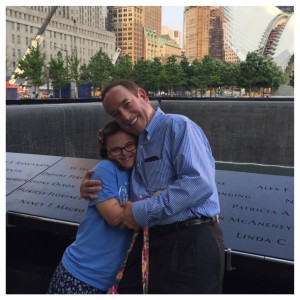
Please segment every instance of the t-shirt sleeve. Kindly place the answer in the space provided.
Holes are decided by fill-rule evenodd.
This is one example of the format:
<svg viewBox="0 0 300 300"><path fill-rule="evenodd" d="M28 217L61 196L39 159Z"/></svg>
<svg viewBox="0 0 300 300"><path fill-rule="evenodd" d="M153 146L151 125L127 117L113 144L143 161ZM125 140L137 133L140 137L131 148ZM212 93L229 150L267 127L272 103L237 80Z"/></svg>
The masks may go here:
<svg viewBox="0 0 300 300"><path fill-rule="evenodd" d="M106 160L99 162L94 168L94 172L95 171L91 178L91 179L95 180L101 180L103 189L101 192L97 192L98 198L97 200L90 200L89 202L89 206L91 206L95 205L100 202L102 202L111 198L114 198L119 199L118 189L117 178L117 168L113 162Z"/></svg>

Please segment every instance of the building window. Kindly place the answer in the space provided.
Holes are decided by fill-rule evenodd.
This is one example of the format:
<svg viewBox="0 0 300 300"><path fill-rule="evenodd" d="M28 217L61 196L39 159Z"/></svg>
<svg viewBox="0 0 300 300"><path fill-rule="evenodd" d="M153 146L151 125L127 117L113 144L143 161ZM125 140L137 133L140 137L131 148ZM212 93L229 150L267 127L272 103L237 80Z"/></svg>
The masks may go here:
<svg viewBox="0 0 300 300"><path fill-rule="evenodd" d="M12 43L15 43L15 36L16 35L12 34Z"/></svg>

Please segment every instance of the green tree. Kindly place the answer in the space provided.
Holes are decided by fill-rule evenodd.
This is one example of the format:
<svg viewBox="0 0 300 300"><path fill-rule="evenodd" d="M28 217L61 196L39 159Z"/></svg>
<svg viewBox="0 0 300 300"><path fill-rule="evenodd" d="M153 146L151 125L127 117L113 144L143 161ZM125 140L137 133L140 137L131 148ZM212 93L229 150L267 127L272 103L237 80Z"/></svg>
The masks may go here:
<svg viewBox="0 0 300 300"><path fill-rule="evenodd" d="M178 90L178 88L183 87L186 83L186 79L185 74L181 67L181 65L177 62L176 57L173 55L169 57L166 65L164 65L164 69L162 78L164 81L164 85L166 85L168 89L168 94L173 95L174 92Z"/></svg>
<svg viewBox="0 0 300 300"><path fill-rule="evenodd" d="M222 85L221 75L221 71L223 66L223 62L219 59L215 58L213 58L207 55L208 56L204 56L201 62L202 63L201 72L206 87L209 88L210 93L210 97L212 96L211 91L212 89L216 89L218 87Z"/></svg>
<svg viewBox="0 0 300 300"><path fill-rule="evenodd" d="M206 74L205 74L202 62L201 62L196 59L194 59L191 65L191 75L192 73L190 80L191 87L195 89L195 94L197 97L197 90L201 89L200 90L200 93L201 97L202 97L206 87L207 87Z"/></svg>
<svg viewBox="0 0 300 300"><path fill-rule="evenodd" d="M133 68L133 79L147 91L149 91L149 90L151 86L151 61L149 60L145 60L141 58L142 59L138 59Z"/></svg>
<svg viewBox="0 0 300 300"><path fill-rule="evenodd" d="M278 89L280 85L283 85L288 83L289 79L287 75L283 72L282 68L277 65L270 57L266 58L266 63L267 67L266 67L264 75L266 79L266 86L263 87L269 87L273 90Z"/></svg>
<svg viewBox="0 0 300 300"><path fill-rule="evenodd" d="M67 62L69 74L69 79L71 83L74 82L76 87L76 93L75 97L78 98L78 89L80 82L80 59L78 58L77 51L73 51L72 54L72 55L67 58Z"/></svg>
<svg viewBox="0 0 300 300"><path fill-rule="evenodd" d="M221 80L223 84L223 86L227 88L231 88L231 94L233 97L233 88L238 85L240 73L240 68L239 63L223 62L223 66L221 70Z"/></svg>
<svg viewBox="0 0 300 300"><path fill-rule="evenodd" d="M59 89L59 98L63 97L62 96L62 89L66 84L69 80L68 75L69 77L67 65L66 67L65 63L66 63L60 51L59 50L55 58L50 59L48 70L49 68L49 78L51 79L53 87Z"/></svg>
<svg viewBox="0 0 300 300"><path fill-rule="evenodd" d="M294 87L294 70L291 75L289 77L289 84L290 86Z"/></svg>
<svg viewBox="0 0 300 300"><path fill-rule="evenodd" d="M23 59L19 61L18 66L18 67L21 72L14 73L15 78L19 78L26 79L34 88L34 92L35 92L37 96L39 92L39 87L45 84L45 78L43 69L44 65L44 58L41 52L39 44L35 47L31 45L30 45L28 49L29 49L28 53L25 55Z"/></svg>
<svg viewBox="0 0 300 300"><path fill-rule="evenodd" d="M119 58L118 62L115 66L114 78L115 80L122 79L132 79L133 73L133 68L132 61L129 55L127 54L125 54L125 55Z"/></svg>
<svg viewBox="0 0 300 300"><path fill-rule="evenodd" d="M160 58L156 57L155 57L153 61L150 62L150 66L149 83L150 85L149 89L156 94L159 92L160 88L159 75L163 69L163 66L160 60Z"/></svg>
<svg viewBox="0 0 300 300"><path fill-rule="evenodd" d="M100 49L94 56L92 56L87 67L89 76L93 85L94 94L98 88L102 91L107 84L111 81L113 77L114 67L110 59L107 54Z"/></svg>
<svg viewBox="0 0 300 300"><path fill-rule="evenodd" d="M254 88L260 86L265 85L267 81L265 77L266 73L266 66L267 68L266 62L263 56L260 55L255 52L249 52L247 55L246 60L240 63L240 75L241 85L247 87L249 90L249 94L251 95Z"/></svg>
<svg viewBox="0 0 300 300"><path fill-rule="evenodd" d="M274 61L270 58L266 58L262 56L255 52L249 52L247 55L246 60L240 63L240 74L241 86L249 87L248 88L251 96L252 90L270 87L273 88L278 88L280 84L284 84L287 79L280 67L276 65Z"/></svg>
<svg viewBox="0 0 300 300"><path fill-rule="evenodd" d="M193 85L191 81L191 79L193 75L193 69L187 58L187 57L184 56L180 62L181 69L182 69L185 74L186 80L187 78L186 82L183 87L186 90L191 91Z"/></svg>
<svg viewBox="0 0 300 300"><path fill-rule="evenodd" d="M80 82L83 83L91 83L92 81L92 77L90 73L90 70L89 70L87 65L85 64L84 64L80 66L79 70L80 78Z"/></svg>

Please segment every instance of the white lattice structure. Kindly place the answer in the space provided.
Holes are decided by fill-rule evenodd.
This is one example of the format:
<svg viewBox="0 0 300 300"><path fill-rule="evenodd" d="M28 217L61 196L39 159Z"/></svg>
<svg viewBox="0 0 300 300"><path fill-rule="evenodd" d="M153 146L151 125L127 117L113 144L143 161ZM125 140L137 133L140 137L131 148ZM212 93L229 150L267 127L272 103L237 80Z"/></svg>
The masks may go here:
<svg viewBox="0 0 300 300"><path fill-rule="evenodd" d="M245 60L248 52L256 51L261 54L272 57L277 64L284 69L286 68L291 58L294 54L294 14L288 14L273 6L224 6L219 8L223 11L225 16L224 33L224 38L225 42L235 53L241 61Z"/></svg>

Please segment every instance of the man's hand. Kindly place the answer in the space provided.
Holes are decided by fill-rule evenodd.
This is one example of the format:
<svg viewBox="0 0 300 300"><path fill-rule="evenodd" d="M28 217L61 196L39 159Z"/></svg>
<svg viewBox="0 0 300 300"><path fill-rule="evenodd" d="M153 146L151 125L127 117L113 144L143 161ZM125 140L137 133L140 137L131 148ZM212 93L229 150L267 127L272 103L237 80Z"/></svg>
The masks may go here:
<svg viewBox="0 0 300 300"><path fill-rule="evenodd" d="M133 203L129 201L125 201L120 204L120 206L124 208L124 211L122 217L121 228L122 228L126 227L130 229L137 230L139 229L139 225L138 224L133 217L132 210Z"/></svg>
<svg viewBox="0 0 300 300"><path fill-rule="evenodd" d="M81 197L88 200L89 199L93 200L98 199L98 195L94 193L101 191L102 191L101 181L99 180L92 180L90 179L92 175L95 172L92 170L88 170L84 177L80 186L80 193Z"/></svg>

